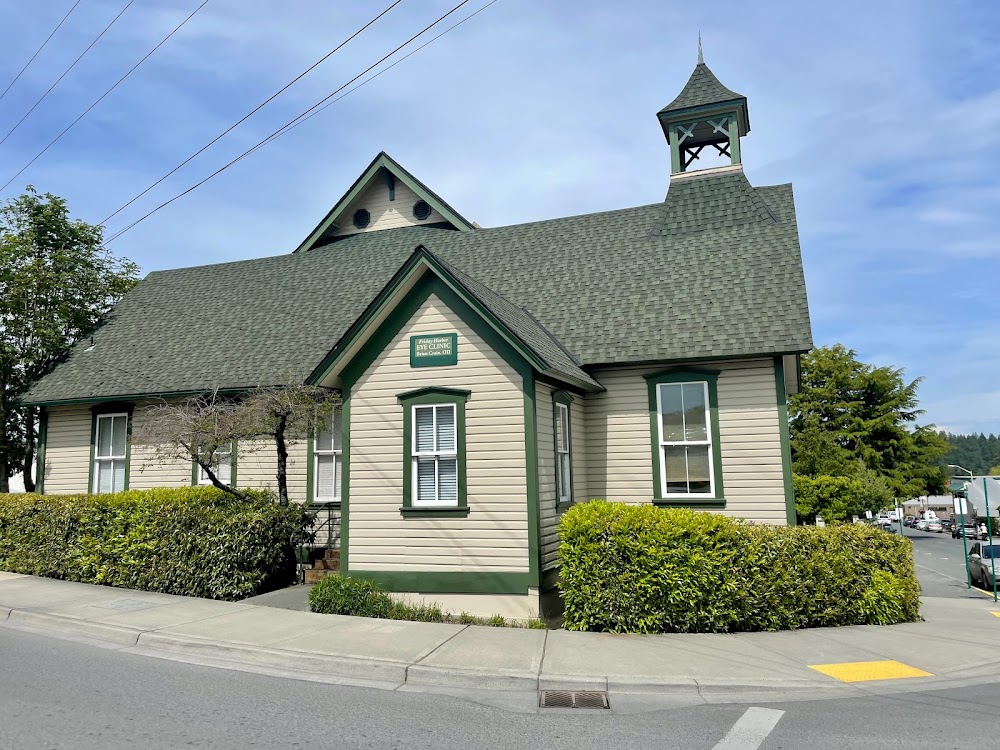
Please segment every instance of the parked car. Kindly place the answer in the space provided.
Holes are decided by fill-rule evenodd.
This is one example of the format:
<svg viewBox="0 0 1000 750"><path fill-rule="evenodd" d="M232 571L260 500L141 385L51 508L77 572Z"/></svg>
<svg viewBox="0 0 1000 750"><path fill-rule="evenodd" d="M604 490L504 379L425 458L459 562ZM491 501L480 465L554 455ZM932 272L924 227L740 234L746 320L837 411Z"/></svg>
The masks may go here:
<svg viewBox="0 0 1000 750"><path fill-rule="evenodd" d="M977 527L973 524L967 524L963 526L956 526L951 535L955 538L960 538L963 536L968 539L975 539L979 537Z"/></svg>
<svg viewBox="0 0 1000 750"><path fill-rule="evenodd" d="M940 521L944 531L951 532L954 526L955 526L955 522L951 519L947 519Z"/></svg>
<svg viewBox="0 0 1000 750"><path fill-rule="evenodd" d="M918 530L926 530L928 522L928 519L920 519L916 521L915 528Z"/></svg>
<svg viewBox="0 0 1000 750"><path fill-rule="evenodd" d="M925 530L929 532L939 533L943 533L943 527L940 521L932 519L926 523Z"/></svg>
<svg viewBox="0 0 1000 750"><path fill-rule="evenodd" d="M993 573L993 557L1000 557L1000 545L995 545L991 543L977 543L969 549L968 560L970 573L973 585L986 589L992 589L994 584Z"/></svg>
<svg viewBox="0 0 1000 750"><path fill-rule="evenodd" d="M914 523L915 518L911 516L906 516L903 523L904 527L912 527Z"/></svg>

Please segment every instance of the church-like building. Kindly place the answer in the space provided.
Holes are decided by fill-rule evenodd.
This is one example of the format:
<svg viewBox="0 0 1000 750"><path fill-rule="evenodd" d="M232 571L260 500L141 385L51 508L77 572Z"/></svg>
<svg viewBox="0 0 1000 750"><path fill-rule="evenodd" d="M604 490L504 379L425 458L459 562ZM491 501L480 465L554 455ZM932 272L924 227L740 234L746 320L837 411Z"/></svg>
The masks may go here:
<svg viewBox="0 0 1000 750"><path fill-rule="evenodd" d="M747 99L726 88L701 60L678 96L656 114L671 155L667 199L644 206L486 229L469 220L384 152L379 155L300 245L274 257L151 273L120 302L101 328L28 392L23 402L43 406L38 484L45 493L106 492L201 482L191 465L163 464L128 438L149 402L218 390L231 393L286 382L318 384L342 391L343 406L324 430L292 444L289 483L292 499L324 505L340 520L334 540L342 571L459 611L537 616L540 596L557 580L557 521L568 506L595 498L696 508L773 524L795 523L786 398L798 388L799 356L813 347L791 185L753 187L743 170L740 141L750 132ZM253 443L219 456L220 474L241 488L275 485L274 447ZM712 153L725 164L698 170L699 158Z"/></svg>

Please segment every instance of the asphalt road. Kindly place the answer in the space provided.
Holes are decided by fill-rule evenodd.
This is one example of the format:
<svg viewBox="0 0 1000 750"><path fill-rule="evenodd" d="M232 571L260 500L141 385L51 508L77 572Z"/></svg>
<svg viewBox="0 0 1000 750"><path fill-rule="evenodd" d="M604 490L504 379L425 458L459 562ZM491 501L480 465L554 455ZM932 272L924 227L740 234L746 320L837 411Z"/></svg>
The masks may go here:
<svg viewBox="0 0 1000 750"><path fill-rule="evenodd" d="M22 748L92 750L187 748L465 748L484 750L676 749L681 750L795 750L861 750L903 747L913 750L976 747L995 735L1000 706L1000 685L883 697L765 705L681 705L665 708L651 699L613 702L613 710L532 710L530 695L518 694L509 709L436 694L392 692L314 683L163 660L0 626L0 748Z"/></svg>
<svg viewBox="0 0 1000 750"><path fill-rule="evenodd" d="M982 598L984 594L976 590L971 590L966 587L966 577L962 539L952 539L949 532L932 533L904 528L904 535L912 541L917 574L924 596L968 598ZM970 547L976 540L966 540ZM994 539L994 542L1000 544L1000 540Z"/></svg>

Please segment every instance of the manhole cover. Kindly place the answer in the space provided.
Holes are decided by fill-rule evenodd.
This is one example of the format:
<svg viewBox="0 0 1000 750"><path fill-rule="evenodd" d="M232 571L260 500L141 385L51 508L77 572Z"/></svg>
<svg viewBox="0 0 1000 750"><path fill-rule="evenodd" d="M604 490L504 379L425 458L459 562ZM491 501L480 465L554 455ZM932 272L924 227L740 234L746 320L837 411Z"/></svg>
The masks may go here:
<svg viewBox="0 0 1000 750"><path fill-rule="evenodd" d="M607 691L554 691L542 691L540 698L540 707L551 708L579 708L606 709L610 708Z"/></svg>

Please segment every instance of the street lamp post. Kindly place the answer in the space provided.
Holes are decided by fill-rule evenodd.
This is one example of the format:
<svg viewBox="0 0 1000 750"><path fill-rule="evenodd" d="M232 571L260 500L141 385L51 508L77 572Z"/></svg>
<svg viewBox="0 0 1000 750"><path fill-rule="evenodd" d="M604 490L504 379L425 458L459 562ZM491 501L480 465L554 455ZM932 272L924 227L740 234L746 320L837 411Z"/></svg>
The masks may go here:
<svg viewBox="0 0 1000 750"><path fill-rule="evenodd" d="M971 572L968 560L968 552L963 510L968 498L962 498L959 503L960 525L960 535L963 541L964 559L967 576L967 588L971 588ZM958 465L948 465L948 467L968 473L970 478L970 484L974 477L972 472Z"/></svg>

